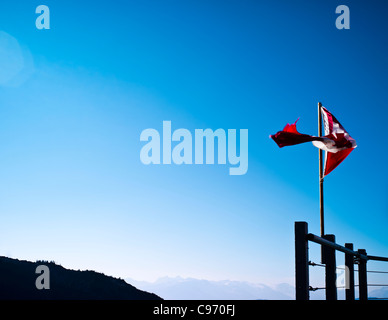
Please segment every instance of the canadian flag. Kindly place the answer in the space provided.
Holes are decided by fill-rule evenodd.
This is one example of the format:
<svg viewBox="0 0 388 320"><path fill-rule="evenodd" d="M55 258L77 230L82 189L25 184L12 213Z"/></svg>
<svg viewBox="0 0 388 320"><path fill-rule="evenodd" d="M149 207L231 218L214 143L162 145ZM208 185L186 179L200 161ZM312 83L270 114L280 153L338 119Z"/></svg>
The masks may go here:
<svg viewBox="0 0 388 320"><path fill-rule="evenodd" d="M289 146L311 141L316 147L326 151L325 154L325 162L324 175L326 176L340 164L357 146L356 142L343 127L335 117L322 105L321 110L323 117L325 136L318 137L299 133L296 128L296 124L299 119L294 123L286 125L283 130L278 132L275 134L270 136L277 144L281 148L285 146Z"/></svg>

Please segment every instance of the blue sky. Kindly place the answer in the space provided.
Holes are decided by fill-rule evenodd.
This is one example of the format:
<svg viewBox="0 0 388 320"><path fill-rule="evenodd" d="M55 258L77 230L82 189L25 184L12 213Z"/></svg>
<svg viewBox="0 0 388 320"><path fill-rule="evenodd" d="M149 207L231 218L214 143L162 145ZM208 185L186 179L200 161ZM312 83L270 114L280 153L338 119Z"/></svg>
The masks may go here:
<svg viewBox="0 0 388 320"><path fill-rule="evenodd" d="M370 254L388 256L387 150L383 146L385 136L387 72L387 4L383 1L278 1L184 1L44 2L50 9L50 30L36 30L35 1L3 1L0 6L0 145L0 253L22 259L52 259L69 268L92 269L124 278L151 280L164 276L196 277L212 280L229 279L268 283L293 282L293 221L307 221L312 232L319 234L318 151L310 143L279 149L269 136L299 118L299 132L316 135L317 131L317 104L320 100L338 119L357 142L358 148L325 179L326 232L336 234L338 243L353 242L356 248L365 248ZM249 169L245 176L230 176L226 165L145 165L140 162L140 133L147 128L162 130L162 120L172 120L172 129L249 129ZM350 30L337 30L335 8L346 3L350 9Z"/></svg>

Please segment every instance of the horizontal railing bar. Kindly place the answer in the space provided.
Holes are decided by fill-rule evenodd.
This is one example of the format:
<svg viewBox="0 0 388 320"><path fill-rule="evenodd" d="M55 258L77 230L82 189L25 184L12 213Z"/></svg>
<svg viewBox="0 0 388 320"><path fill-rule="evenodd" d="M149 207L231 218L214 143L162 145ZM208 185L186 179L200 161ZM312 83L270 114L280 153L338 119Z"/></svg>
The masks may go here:
<svg viewBox="0 0 388 320"><path fill-rule="evenodd" d="M369 260L384 261L388 261L388 257L383 257L377 256L367 255L367 256Z"/></svg>
<svg viewBox="0 0 388 320"><path fill-rule="evenodd" d="M308 234L307 235L307 239L316 243L333 248L334 249L355 256L361 259L367 260L369 258L368 257L364 255L352 250L335 243L322 238L310 233Z"/></svg>

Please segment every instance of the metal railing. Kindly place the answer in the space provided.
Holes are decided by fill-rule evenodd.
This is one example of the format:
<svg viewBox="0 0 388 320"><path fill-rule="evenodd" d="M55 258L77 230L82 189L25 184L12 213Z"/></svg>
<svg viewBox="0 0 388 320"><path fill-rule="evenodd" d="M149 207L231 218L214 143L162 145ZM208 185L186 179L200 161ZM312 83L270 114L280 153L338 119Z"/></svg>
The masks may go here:
<svg viewBox="0 0 388 320"><path fill-rule="evenodd" d="M309 291L322 288L312 288L309 283L309 266L318 264L312 264L309 260L308 242L310 241L321 245L322 259L322 263L320 266L325 266L325 282L326 300L337 300L336 269L336 250L345 253L345 296L346 300L355 300L355 290L354 265L358 263L358 278L359 300L368 300L367 264L367 260L388 261L388 257L383 257L368 255L365 249L359 249L354 252L352 243L346 243L344 247L335 242L335 236L331 234L320 237L308 232L308 224L305 222L295 222L295 271L296 293L296 300L309 300L310 296Z"/></svg>

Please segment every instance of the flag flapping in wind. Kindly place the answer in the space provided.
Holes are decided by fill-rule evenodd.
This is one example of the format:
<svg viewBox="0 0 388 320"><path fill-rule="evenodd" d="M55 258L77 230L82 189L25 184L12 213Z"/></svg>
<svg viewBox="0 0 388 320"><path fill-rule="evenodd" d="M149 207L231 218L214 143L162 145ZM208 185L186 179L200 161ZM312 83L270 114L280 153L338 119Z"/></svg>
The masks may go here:
<svg viewBox="0 0 388 320"><path fill-rule="evenodd" d="M328 175L333 170L357 147L356 142L343 127L335 117L325 108L321 106L321 110L323 117L325 136L321 137L313 136L299 133L296 128L296 124L299 119L294 123L286 125L283 130L278 132L275 134L270 136L277 144L281 148L285 146L289 146L311 141L316 147L326 151L324 175Z"/></svg>

